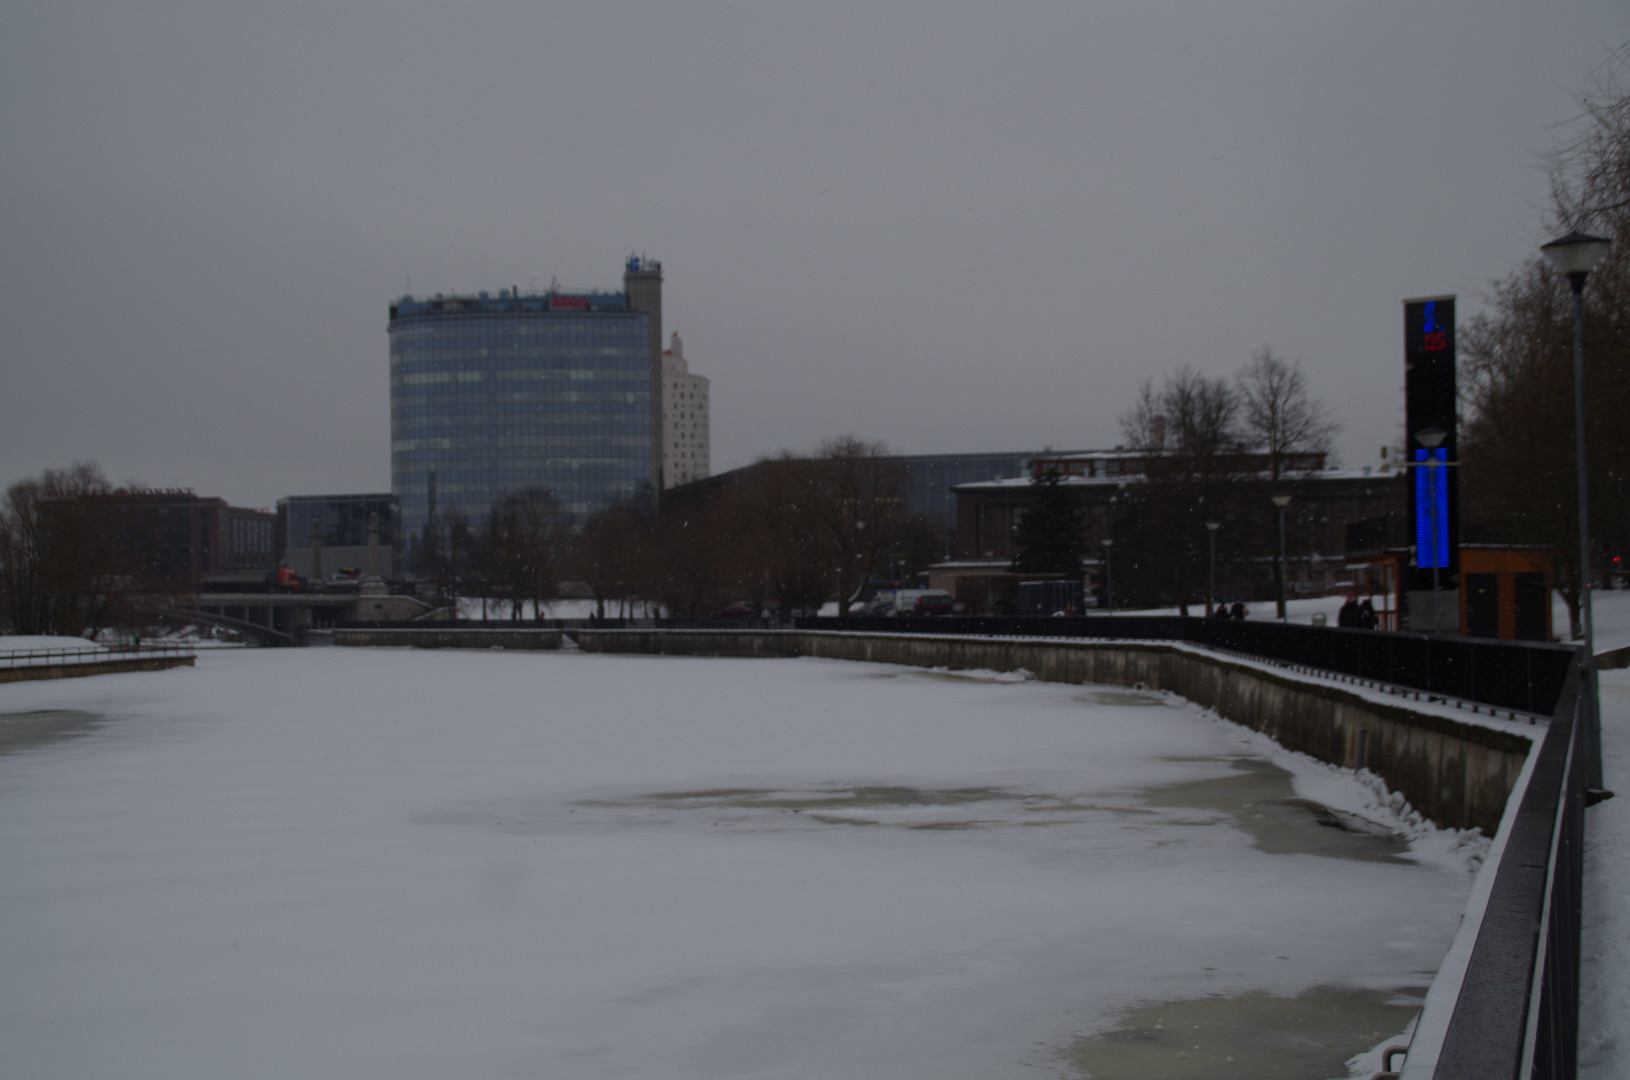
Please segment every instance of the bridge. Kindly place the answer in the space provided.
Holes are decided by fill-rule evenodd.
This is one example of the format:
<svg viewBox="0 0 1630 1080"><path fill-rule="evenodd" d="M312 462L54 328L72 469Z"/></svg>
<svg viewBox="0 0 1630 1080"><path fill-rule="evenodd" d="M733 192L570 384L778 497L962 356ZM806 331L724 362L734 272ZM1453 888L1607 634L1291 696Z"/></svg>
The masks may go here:
<svg viewBox="0 0 1630 1080"><path fill-rule="evenodd" d="M291 646L300 644L304 631L314 626L327 626L351 614L359 601L355 594L289 593L200 593L192 607L176 604L142 606L141 611L162 619L210 625L237 631L263 645Z"/></svg>

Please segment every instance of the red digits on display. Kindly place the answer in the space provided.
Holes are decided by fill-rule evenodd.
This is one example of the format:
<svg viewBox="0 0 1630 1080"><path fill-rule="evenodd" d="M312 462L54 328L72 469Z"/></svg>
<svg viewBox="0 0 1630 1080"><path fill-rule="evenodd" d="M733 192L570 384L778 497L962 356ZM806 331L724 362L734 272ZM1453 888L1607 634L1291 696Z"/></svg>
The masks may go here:
<svg viewBox="0 0 1630 1080"><path fill-rule="evenodd" d="M1425 334L1423 340L1423 351L1441 351L1447 347L1446 334L1442 331L1438 332Z"/></svg>

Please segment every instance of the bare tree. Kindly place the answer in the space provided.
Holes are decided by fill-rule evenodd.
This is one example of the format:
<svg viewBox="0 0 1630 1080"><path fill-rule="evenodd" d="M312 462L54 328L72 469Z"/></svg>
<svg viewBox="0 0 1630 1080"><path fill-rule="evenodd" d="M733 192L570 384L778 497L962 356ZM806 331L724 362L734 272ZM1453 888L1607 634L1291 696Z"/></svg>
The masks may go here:
<svg viewBox="0 0 1630 1080"><path fill-rule="evenodd" d="M1121 418L1122 432L1133 448L1145 452L1142 483L1128 485L1118 498L1113 522L1116 597L1146 604L1177 604L1184 612L1204 591L1205 520L1220 519L1229 500L1237 496L1233 482L1238 467L1240 395L1227 379L1208 377L1187 366L1167 377L1158 390L1148 379L1140 385L1137 401Z"/></svg>
<svg viewBox="0 0 1630 1080"><path fill-rule="evenodd" d="M880 443L870 443L849 435L824 442L818 450L809 479L808 504L820 554L836 594L840 616L845 614L869 576L876 571L887 552L894 519L904 517L904 472L896 462L887 461L888 448Z"/></svg>
<svg viewBox="0 0 1630 1080"><path fill-rule="evenodd" d="M596 604L596 618L605 618L607 599L619 600L619 614L622 604L638 589L647 555L648 520L634 506L623 504L600 510L587 519L578 533L571 538L567 553L567 573L587 585Z"/></svg>
<svg viewBox="0 0 1630 1080"><path fill-rule="evenodd" d="M565 540L558 502L549 491L535 487L526 487L507 494L488 513L483 539L485 576L499 597L510 602L512 620L520 620L525 601L532 601L535 613L540 612L541 605L559 595L560 557Z"/></svg>
<svg viewBox="0 0 1630 1080"><path fill-rule="evenodd" d="M1468 413L1460 444L1466 535L1480 540L1543 546L1553 551L1553 583L1568 606L1573 637L1581 635L1572 356L1572 304L1568 283L1537 255L1493 289L1486 312L1472 319L1461 335L1463 391ZM1581 116L1550 155L1554 206L1550 226L1557 234L1577 229L1607 236L1613 246L1591 273L1584 294L1586 418L1593 561L1630 555L1630 425L1623 423L1623 402L1630 401L1630 326L1622 315L1630 303L1630 44L1615 51L1580 98ZM1601 568L1593 566L1583 577L1598 578Z"/></svg>
<svg viewBox="0 0 1630 1080"><path fill-rule="evenodd" d="M1297 454L1328 454L1331 440L1340 427L1323 404L1312 396L1300 359L1286 361L1265 344L1237 376L1242 438L1247 448L1267 455L1271 480L1277 481Z"/></svg>
<svg viewBox="0 0 1630 1080"><path fill-rule="evenodd" d="M655 589L671 616L700 616L725 603L734 568L727 545L728 497L725 492L713 492L671 512L665 512L656 522L654 541L657 557L655 565Z"/></svg>
<svg viewBox="0 0 1630 1080"><path fill-rule="evenodd" d="M1163 453L1197 462L1235 451L1241 438L1238 422L1242 400L1226 379L1208 377L1187 365L1165 379L1158 392L1150 379L1141 382L1136 403L1119 418L1123 434L1133 448L1156 454Z"/></svg>
<svg viewBox="0 0 1630 1080"><path fill-rule="evenodd" d="M744 482L736 506L736 530L741 539L744 578L760 580L763 592L777 601L784 615L798 609L817 609L826 595L826 563L821 550L821 525L815 515L818 464L785 451L779 456L756 463Z"/></svg>
<svg viewBox="0 0 1630 1080"><path fill-rule="evenodd" d="M48 470L39 477L14 483L0 505L0 623L20 634L93 635L119 617L130 594L138 588L139 567L132 558L130 527L121 505L110 498L112 489L96 465L81 463L64 470Z"/></svg>

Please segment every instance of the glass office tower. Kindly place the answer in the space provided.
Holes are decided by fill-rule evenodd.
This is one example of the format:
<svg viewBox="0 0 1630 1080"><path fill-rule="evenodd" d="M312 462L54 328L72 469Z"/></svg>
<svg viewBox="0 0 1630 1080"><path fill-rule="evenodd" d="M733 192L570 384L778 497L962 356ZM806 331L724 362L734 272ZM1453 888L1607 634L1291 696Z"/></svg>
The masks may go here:
<svg viewBox="0 0 1630 1080"><path fill-rule="evenodd" d="M653 382L660 387L660 340L650 325L661 313L623 293L551 293L527 296L514 292L401 300L390 308L390 374L392 417L392 488L399 507L396 550L405 555L444 534L459 520L478 530L491 507L510 492L531 487L546 489L559 501L565 519L576 523L597 509L621 501L652 498L660 417L652 397ZM630 260L629 277L661 279L659 265Z"/></svg>

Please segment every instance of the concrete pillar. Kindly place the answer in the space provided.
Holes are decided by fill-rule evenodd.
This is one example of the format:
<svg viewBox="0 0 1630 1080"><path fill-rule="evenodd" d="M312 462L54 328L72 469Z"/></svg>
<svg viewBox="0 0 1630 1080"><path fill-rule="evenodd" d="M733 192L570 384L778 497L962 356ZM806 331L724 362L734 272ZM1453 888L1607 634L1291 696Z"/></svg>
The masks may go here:
<svg viewBox="0 0 1630 1080"><path fill-rule="evenodd" d="M321 552L322 534L320 521L314 516L310 523L310 540L311 562L310 583L315 588L322 580L323 576L321 560Z"/></svg>
<svg viewBox="0 0 1630 1080"><path fill-rule="evenodd" d="M379 524L377 512L370 512L368 516L367 534L368 538L368 546L365 579L369 581L377 580L380 576L379 569Z"/></svg>

